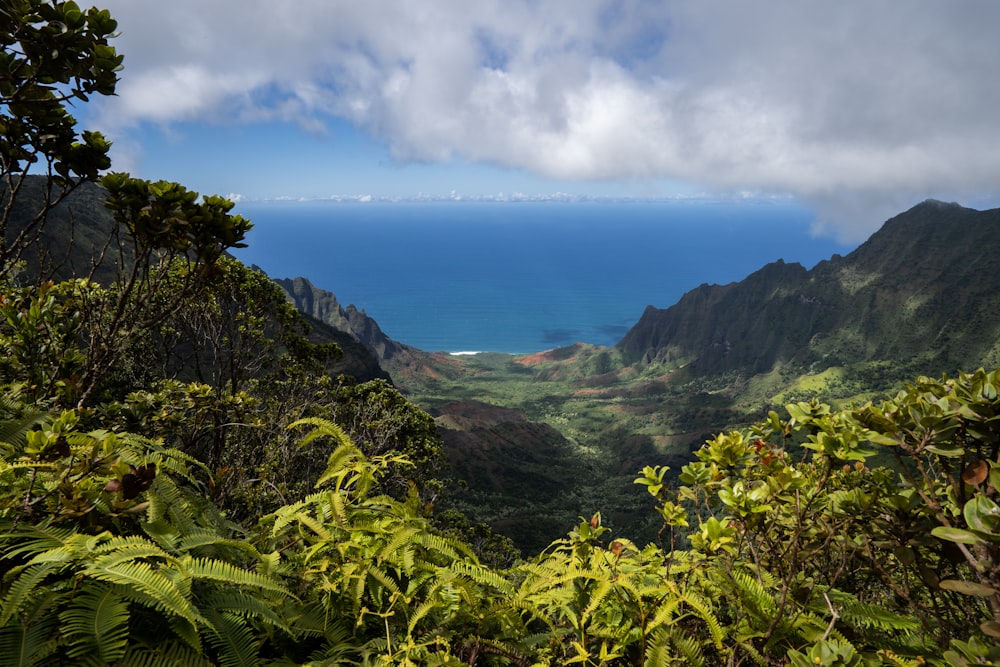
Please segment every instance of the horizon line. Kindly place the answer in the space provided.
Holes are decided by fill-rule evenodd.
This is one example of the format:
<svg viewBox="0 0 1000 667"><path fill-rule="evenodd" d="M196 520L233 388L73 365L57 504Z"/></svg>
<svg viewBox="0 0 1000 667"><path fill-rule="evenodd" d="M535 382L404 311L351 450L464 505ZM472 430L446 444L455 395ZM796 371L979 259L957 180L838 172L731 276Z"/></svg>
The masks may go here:
<svg viewBox="0 0 1000 667"><path fill-rule="evenodd" d="M495 194L464 195L453 192L447 195L430 195L423 193L412 195L335 194L323 196L302 196L252 197L232 192L225 197L236 203L284 204L307 203L357 203L361 204L410 203L587 203L731 203L735 202L756 203L796 203L802 205L798 198L791 195L773 195L751 192L743 192L725 195L703 193L650 196L606 195L584 195L559 192L551 194L530 195L518 192L507 194L502 192Z"/></svg>

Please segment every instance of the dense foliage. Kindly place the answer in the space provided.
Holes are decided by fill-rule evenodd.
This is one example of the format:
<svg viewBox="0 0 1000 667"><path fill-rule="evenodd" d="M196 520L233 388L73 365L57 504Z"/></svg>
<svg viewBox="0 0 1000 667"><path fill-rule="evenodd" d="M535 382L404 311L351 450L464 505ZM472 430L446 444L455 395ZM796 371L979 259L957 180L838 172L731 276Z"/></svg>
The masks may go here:
<svg viewBox="0 0 1000 667"><path fill-rule="evenodd" d="M92 280L17 282L23 248L35 234L6 236L0 259L0 662L6 665L778 665L1000 665L1000 371L918 380L891 399L836 411L818 401L795 403L748 429L717 435L702 446L671 488L665 467L647 466L636 480L653 498L662 526L658 542L642 545L609 532L598 511L526 562L487 564L463 538L477 532L454 517L435 523L432 498L440 489L440 445L432 420L384 381L357 383L328 376L324 364L337 350L307 341L304 324L271 281L224 256L250 227L225 200L114 173L102 179L116 224L106 247L118 250L117 279L104 286ZM119 59L105 42L115 25L105 11L81 11L74 3L29 0L2 5L5 76L0 78L6 204L17 198L27 163L42 161L50 189L70 190L105 167L98 136L77 137L62 104L112 90ZM56 201L46 197L28 226L38 230ZM71 55L49 61L54 43ZM496 547L493 536L479 534L480 546Z"/></svg>
<svg viewBox="0 0 1000 667"><path fill-rule="evenodd" d="M746 431L722 434L706 444L681 474L682 485L673 490L662 485L665 469L648 467L636 481L656 497L664 525L662 544L636 545L623 536L612 540L597 513L536 557L503 571L483 565L468 546L434 528L415 489L401 500L378 492L380 480L408 461L396 453L366 458L339 425L312 417L291 426L306 429L301 446L327 439L333 448L314 492L240 527L224 517L203 482L204 464L173 447L130 433L80 428L80 410L44 411L6 398L3 409L0 653L7 664L765 664L838 665L999 664L1000 530L996 460L1000 373L979 372L940 382L923 377L891 400L838 413L819 403L790 405L785 420L776 415ZM895 467L870 467L864 462L881 452L893 456Z"/></svg>
<svg viewBox="0 0 1000 667"><path fill-rule="evenodd" d="M110 145L99 133L88 131L77 132L76 121L67 109L75 102L85 102L92 94L109 95L114 93L122 58L109 43L118 25L108 11L94 8L82 12L74 2L39 2L35 0L6 0L0 6L0 43L3 47L0 65L0 170L0 277L8 277L30 244L36 241L44 227L47 211L83 183L96 180L100 172L111 165L107 155ZM28 223L9 230L14 200L25 182L22 177L30 171L49 176L43 196L28 216Z"/></svg>

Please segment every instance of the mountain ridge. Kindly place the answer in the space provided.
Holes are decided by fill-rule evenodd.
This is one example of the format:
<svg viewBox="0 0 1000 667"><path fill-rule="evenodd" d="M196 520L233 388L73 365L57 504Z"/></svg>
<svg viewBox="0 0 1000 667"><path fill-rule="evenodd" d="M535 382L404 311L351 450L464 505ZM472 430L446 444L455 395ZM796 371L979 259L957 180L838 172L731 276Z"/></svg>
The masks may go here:
<svg viewBox="0 0 1000 667"><path fill-rule="evenodd" d="M834 255L811 269L777 260L733 284L698 286L667 309L648 307L637 323L616 346L626 364L687 363L697 373L765 373L779 363L839 365L850 362L924 356L934 366L981 364L996 358L1000 321L983 321L989 335L972 334L955 319L983 318L983 312L1000 306L998 279L990 279L1000 268L1000 209L978 211L929 199L888 220L872 237L847 256Z"/></svg>

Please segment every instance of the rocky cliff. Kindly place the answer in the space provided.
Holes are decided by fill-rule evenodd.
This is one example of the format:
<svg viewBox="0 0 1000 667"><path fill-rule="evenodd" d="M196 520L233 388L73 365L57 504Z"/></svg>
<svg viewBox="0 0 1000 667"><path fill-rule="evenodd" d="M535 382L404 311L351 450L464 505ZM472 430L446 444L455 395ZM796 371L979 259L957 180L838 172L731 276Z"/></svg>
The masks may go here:
<svg viewBox="0 0 1000 667"><path fill-rule="evenodd" d="M832 365L887 359L921 358L932 368L943 371L1000 363L1000 209L978 211L930 199L887 221L868 241L846 257L835 256L808 271L800 265L775 261L735 284L699 286L668 309L650 307L617 346L627 363L687 363L694 373L712 374L735 371L747 374L766 372L779 363Z"/></svg>

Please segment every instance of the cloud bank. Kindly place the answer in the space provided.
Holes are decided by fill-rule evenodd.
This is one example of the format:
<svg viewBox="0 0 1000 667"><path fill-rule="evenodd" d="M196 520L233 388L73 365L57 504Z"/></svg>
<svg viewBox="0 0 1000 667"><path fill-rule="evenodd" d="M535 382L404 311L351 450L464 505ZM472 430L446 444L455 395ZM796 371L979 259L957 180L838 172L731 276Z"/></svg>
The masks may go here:
<svg viewBox="0 0 1000 667"><path fill-rule="evenodd" d="M381 141L399 162L464 160L523 170L558 179L637 181L672 178L720 192L743 191L795 195L818 210L821 225L844 240L859 240L890 215L928 196L968 201L1000 197L1000 121L999 39L1000 4L992 0L910 3L798 0L757 3L715 0L579 0L569 3L530 0L409 2L402 0L174 0L170 3L112 0L103 3L119 20L126 66L116 99L100 102L101 124L122 129L137 123L287 121L321 134L333 117L344 118Z"/></svg>

